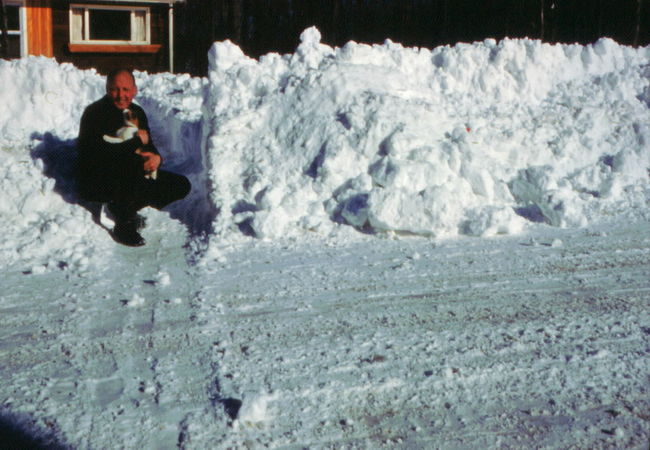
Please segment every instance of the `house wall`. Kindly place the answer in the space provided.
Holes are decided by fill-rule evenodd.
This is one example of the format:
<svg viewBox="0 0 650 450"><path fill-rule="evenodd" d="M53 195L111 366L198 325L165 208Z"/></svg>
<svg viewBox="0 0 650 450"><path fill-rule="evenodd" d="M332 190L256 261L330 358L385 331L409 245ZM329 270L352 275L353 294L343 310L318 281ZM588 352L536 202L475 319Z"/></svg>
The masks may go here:
<svg viewBox="0 0 650 450"><path fill-rule="evenodd" d="M29 50L29 54L53 57L52 38L51 40L52 30L52 12L50 6L50 0L26 0L27 16L27 46Z"/></svg>
<svg viewBox="0 0 650 450"><path fill-rule="evenodd" d="M52 0L53 44L53 53L58 62L69 62L82 69L94 68L104 74L115 68L135 69L152 73L165 71L169 71L169 54L168 5L147 4L151 9L151 44L161 46L157 51L147 53L127 52L121 51L119 47L112 47L110 52L79 52L71 51L69 47L70 39L69 6L71 2L67 0ZM72 3L89 4L110 4L110 1L91 1L77 0ZM142 6L142 3L126 3L120 2L119 5L129 5Z"/></svg>

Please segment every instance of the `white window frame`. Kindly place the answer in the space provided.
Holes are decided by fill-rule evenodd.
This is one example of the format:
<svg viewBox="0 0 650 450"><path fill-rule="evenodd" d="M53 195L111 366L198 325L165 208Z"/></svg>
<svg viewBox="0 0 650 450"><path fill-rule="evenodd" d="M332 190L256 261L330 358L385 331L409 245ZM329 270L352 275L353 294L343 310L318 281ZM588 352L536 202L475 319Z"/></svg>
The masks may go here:
<svg viewBox="0 0 650 450"><path fill-rule="evenodd" d="M25 57L28 53L27 44L27 22L25 4L25 0L5 0L5 6L19 6L19 30L8 30L8 34L13 36L20 35L20 47L21 57Z"/></svg>
<svg viewBox="0 0 650 450"><path fill-rule="evenodd" d="M151 42L151 12L150 7L144 6L120 6L89 4L70 4L69 10L70 38L70 44L77 44L104 45L149 45ZM130 11L131 29L131 39L127 40L90 40L89 17L91 10L111 10ZM133 40L133 34L136 27L136 12L145 13L145 40ZM83 18L81 34L81 39L75 38L74 10L83 10Z"/></svg>

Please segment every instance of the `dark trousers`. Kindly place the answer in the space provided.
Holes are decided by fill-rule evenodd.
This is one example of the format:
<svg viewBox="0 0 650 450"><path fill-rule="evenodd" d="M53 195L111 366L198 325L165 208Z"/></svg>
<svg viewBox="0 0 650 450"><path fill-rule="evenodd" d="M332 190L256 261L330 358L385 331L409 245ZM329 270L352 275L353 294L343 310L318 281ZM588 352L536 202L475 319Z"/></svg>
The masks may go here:
<svg viewBox="0 0 650 450"><path fill-rule="evenodd" d="M142 168L141 160L137 160L137 164L122 165L118 170L104 170L94 174L90 171L80 171L78 178L78 192L82 199L90 201L108 203L110 209L117 221L124 221L133 218L139 209L148 206L160 209L175 201L182 199L190 192L191 184L185 176L159 169L155 180L145 178Z"/></svg>
<svg viewBox="0 0 650 450"><path fill-rule="evenodd" d="M118 221L131 219L138 210L147 206L153 207L157 209L161 209L173 202L184 198L189 192L191 188L190 182L185 176L162 170L158 170L156 180L147 179L143 177L139 179L137 183L133 183L128 190L120 190L118 194L109 204L110 209Z"/></svg>

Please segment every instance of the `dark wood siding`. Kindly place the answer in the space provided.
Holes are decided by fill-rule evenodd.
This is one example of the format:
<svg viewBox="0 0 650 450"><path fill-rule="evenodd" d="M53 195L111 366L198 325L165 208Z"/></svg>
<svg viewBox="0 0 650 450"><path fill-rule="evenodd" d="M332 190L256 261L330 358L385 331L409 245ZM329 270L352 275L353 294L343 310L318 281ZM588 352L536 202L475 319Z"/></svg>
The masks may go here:
<svg viewBox="0 0 650 450"><path fill-rule="evenodd" d="M379 0L187 0L176 5L176 69L203 76L207 74L208 62L206 55L213 42L229 39L239 45L248 56L256 57L272 51L283 53L293 52L298 44L300 34L305 28L314 25L321 31L323 43L341 46L350 40L367 43L382 43L387 37L406 46L434 47L459 42L481 41L486 38L517 38L526 37L552 42L589 44L601 37L611 37L621 44L643 46L650 44L650 0Z"/></svg>
<svg viewBox="0 0 650 450"><path fill-rule="evenodd" d="M20 36L14 35L9 35L7 38L7 52L6 57L10 59L15 58L21 58Z"/></svg>
<svg viewBox="0 0 650 450"><path fill-rule="evenodd" d="M54 56L59 62L69 62L82 69L95 68L101 73L105 74L113 68L125 68L146 71L151 73L169 71L169 60L168 5L128 3L119 3L119 5L136 6L146 6L151 8L151 44L157 44L161 46L156 53L99 53L71 52L68 47L70 40L69 7L70 3L89 4L115 4L108 1L85 1L81 0L73 2L66 0L52 0L53 14L53 34Z"/></svg>

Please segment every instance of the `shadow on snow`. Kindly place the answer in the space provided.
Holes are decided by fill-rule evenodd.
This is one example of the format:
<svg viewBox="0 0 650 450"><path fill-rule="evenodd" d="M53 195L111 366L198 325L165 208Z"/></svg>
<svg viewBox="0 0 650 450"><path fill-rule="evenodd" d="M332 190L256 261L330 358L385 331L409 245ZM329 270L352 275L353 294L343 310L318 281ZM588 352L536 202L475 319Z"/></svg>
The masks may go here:
<svg viewBox="0 0 650 450"><path fill-rule="evenodd" d="M62 197L66 202L83 207L91 214L94 222L100 226L101 203L86 201L80 198L77 192L75 176L77 161L76 139L62 140L50 133L40 134L35 133L30 138L41 141L31 149L31 158L42 161L44 175L55 180L54 191ZM198 198L204 190L196 188L196 180L191 180L193 185L192 192L184 199L180 200L165 208L172 218L178 220L186 226L192 239L209 233L209 223L204 219L205 215L195 207L203 208L210 202Z"/></svg>
<svg viewBox="0 0 650 450"><path fill-rule="evenodd" d="M5 411L0 411L0 448L7 449L62 450L72 448L61 441L60 432L55 422L50 420L44 419L44 427L38 424L36 418L23 414L19 415Z"/></svg>

